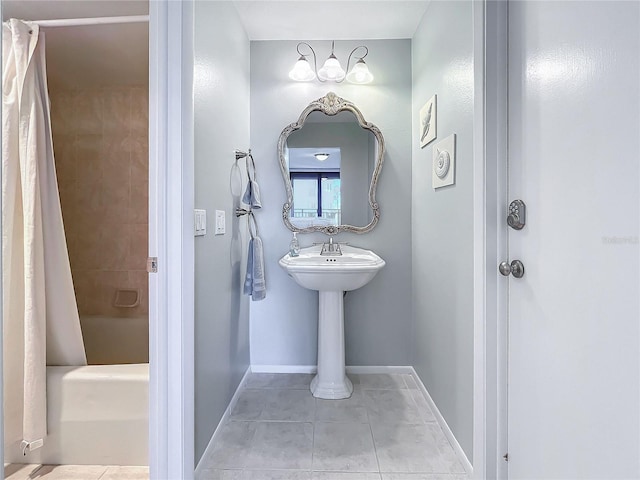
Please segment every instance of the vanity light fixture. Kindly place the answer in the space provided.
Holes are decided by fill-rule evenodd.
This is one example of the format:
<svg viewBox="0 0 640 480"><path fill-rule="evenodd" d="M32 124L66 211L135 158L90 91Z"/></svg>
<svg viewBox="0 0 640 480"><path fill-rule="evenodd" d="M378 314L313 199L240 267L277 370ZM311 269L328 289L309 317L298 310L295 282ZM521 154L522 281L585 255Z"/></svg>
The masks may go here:
<svg viewBox="0 0 640 480"><path fill-rule="evenodd" d="M369 70L364 58L368 55L368 47L362 45L353 49L349 55L347 65L348 72L352 57L358 60L348 74L346 74L334 53L334 46L335 42L332 42L331 53L319 71L317 68L317 58L314 50L307 42L300 42L297 46L297 52L301 55L293 68L289 73L289 77L293 80L298 81L312 81L317 77L319 81L324 82L331 81L337 83L341 83L346 79L349 83L360 84L366 84L373 81L373 76ZM310 53L303 54L300 49L303 45L309 48ZM364 55L359 56L353 54L359 49L364 49ZM313 68L307 59L312 54L314 63Z"/></svg>
<svg viewBox="0 0 640 480"><path fill-rule="evenodd" d="M289 72L289 76L292 80L299 81L311 81L315 79L316 75L314 71L311 67L305 56L301 54L293 69ZM315 54L314 56L314 62L315 60Z"/></svg>
<svg viewBox="0 0 640 480"><path fill-rule="evenodd" d="M313 155L315 156L315 158L319 161L323 161L327 160L330 155L331 154L325 153L317 153Z"/></svg>

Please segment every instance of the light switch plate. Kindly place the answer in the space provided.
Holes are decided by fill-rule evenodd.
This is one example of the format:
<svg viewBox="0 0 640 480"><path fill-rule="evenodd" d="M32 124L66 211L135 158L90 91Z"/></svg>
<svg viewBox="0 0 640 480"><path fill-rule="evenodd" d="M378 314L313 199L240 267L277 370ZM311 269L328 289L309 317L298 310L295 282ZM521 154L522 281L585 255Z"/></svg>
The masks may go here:
<svg viewBox="0 0 640 480"><path fill-rule="evenodd" d="M226 233L226 228L225 211L221 210L216 210L215 213L216 218L215 229L215 235L222 235Z"/></svg>
<svg viewBox="0 0 640 480"><path fill-rule="evenodd" d="M455 184L455 179L456 135L452 134L433 146L433 158L432 185L434 189Z"/></svg>
<svg viewBox="0 0 640 480"><path fill-rule="evenodd" d="M194 209L194 236L202 236L206 235L206 210L198 209Z"/></svg>

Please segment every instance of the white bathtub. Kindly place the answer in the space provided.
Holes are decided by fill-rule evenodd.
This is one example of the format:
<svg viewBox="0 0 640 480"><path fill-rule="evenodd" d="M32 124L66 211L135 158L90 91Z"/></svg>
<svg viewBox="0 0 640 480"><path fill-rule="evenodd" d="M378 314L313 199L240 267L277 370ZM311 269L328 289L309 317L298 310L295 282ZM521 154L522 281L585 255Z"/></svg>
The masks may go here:
<svg viewBox="0 0 640 480"><path fill-rule="evenodd" d="M148 393L149 373L148 364L130 364L126 365L92 365L80 367L47 366L47 403L48 433L44 446L22 458L9 460L24 463L123 465L148 465Z"/></svg>
<svg viewBox="0 0 640 480"><path fill-rule="evenodd" d="M78 367L47 366L47 416L48 434L43 447L23 457L9 460L18 463L126 465L148 465L148 406L149 376L148 353L148 319L142 318L82 317L81 322L89 366Z"/></svg>

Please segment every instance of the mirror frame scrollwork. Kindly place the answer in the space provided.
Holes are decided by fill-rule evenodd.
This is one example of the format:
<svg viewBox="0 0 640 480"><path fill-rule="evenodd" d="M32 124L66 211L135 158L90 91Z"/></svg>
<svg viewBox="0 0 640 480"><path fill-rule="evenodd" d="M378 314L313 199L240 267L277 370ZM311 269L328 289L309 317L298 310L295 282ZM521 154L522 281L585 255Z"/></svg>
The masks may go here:
<svg viewBox="0 0 640 480"><path fill-rule="evenodd" d="M365 120L361 112L353 103L338 96L330 91L327 95L311 102L303 111L296 122L290 124L282 130L278 143L278 153L281 170L285 186L287 199L283 206L282 215L283 222L288 229L294 232L306 233L321 232L327 235L333 235L343 232L362 234L371 231L379 221L380 211L376 198L376 192L378 180L384 159L385 145L383 136L379 128L373 124ZM373 212L373 218L369 224L362 227L350 225L332 225L326 226L318 225L302 228L296 226L291 223L290 212L293 202L293 191L285 156L285 147L287 139L292 133L303 127L308 116L314 111L318 111L330 116L334 116L343 111L353 112L361 128L368 130L375 136L378 145L376 162L369 190L369 205Z"/></svg>

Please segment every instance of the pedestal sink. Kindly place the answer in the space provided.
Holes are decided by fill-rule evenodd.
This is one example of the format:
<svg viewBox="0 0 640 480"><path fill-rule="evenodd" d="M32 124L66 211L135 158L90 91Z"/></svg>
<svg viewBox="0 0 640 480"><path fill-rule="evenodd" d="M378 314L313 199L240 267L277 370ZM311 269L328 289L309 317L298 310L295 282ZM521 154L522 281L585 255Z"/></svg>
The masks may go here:
<svg viewBox="0 0 640 480"><path fill-rule="evenodd" d="M341 255L322 255L322 245L300 249L300 256L292 257L288 254L280 259L279 264L301 286L319 292L318 355L318 372L311 384L311 391L315 397L326 399L343 399L351 396L353 387L345 372L344 321L343 292L358 289L371 281L380 269L384 267L385 261L371 251L340 244Z"/></svg>

